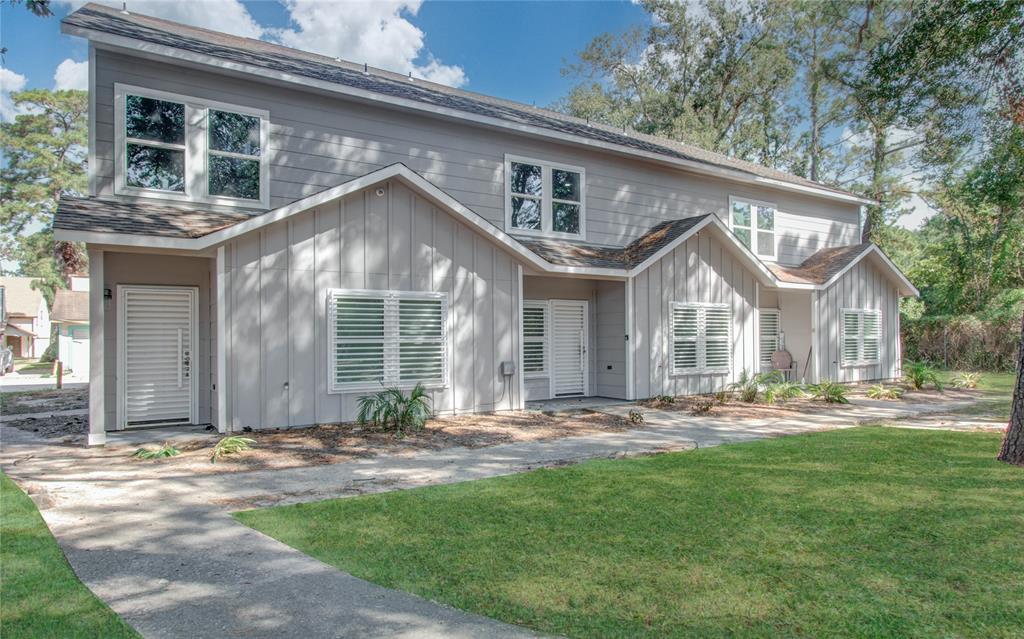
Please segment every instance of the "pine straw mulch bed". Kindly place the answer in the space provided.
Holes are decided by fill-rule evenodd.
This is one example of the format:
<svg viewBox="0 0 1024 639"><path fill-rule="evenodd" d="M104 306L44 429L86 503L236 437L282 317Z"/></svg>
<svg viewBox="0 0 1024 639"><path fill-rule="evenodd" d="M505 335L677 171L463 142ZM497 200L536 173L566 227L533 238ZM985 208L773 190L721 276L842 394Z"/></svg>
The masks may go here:
<svg viewBox="0 0 1024 639"><path fill-rule="evenodd" d="M508 443L547 440L605 432L618 432L637 427L626 419L610 415L583 411L573 414L549 415L532 411L497 413L434 418L428 421L424 429L402 435L352 423L323 425L301 428L266 430L236 433L255 441L250 450L210 463L211 451L220 437L214 432L208 437L170 443L182 453L174 457L146 460L132 458L131 454L137 447L106 445L104 453L122 453L131 470L158 469L162 472L241 472L331 464L380 455L406 455L455 447L480 448ZM62 443L84 443L88 425L61 418L12 421L4 424L35 432L39 436L55 439L60 438ZM161 446L159 431L153 431L154 440L147 449Z"/></svg>
<svg viewBox="0 0 1024 639"><path fill-rule="evenodd" d="M820 400L814 400L809 396L791 399L771 405L760 403L741 403L733 394L727 394L725 403L720 403L714 395L703 395L676 397L671 403L654 398L640 402L641 409L671 412L686 412L695 416L722 417L741 419L762 419L783 418L790 415L804 415L843 411L844 404L828 404ZM900 385L894 385L904 389L905 393L900 400L870 400L880 402L926 404L951 401L976 400L983 396L982 391L951 388L945 388L941 393L934 390L910 390ZM870 385L853 385L848 387L847 398L853 400L869 399L866 394Z"/></svg>
<svg viewBox="0 0 1024 639"><path fill-rule="evenodd" d="M81 388L6 392L0 393L0 415L9 415L71 410L88 408L88 387Z"/></svg>

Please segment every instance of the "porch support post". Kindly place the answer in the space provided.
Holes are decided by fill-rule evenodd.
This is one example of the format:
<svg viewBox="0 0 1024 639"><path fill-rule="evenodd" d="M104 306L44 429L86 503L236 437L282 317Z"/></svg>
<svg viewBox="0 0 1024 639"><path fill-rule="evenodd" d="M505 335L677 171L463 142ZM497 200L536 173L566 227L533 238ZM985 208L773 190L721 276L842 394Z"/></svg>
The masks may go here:
<svg viewBox="0 0 1024 639"><path fill-rule="evenodd" d="M105 445L106 441L105 421L106 417L105 396L105 347L104 252L99 250L88 249L89 267L89 327L90 343L89 396L89 430L87 440L87 446L96 446Z"/></svg>
<svg viewBox="0 0 1024 639"><path fill-rule="evenodd" d="M805 371L805 376L810 376L809 383L818 383L821 381L820 374L820 351L823 341L821 337L819 324L820 292L814 289L811 293L811 371Z"/></svg>
<svg viewBox="0 0 1024 639"><path fill-rule="evenodd" d="M216 425L220 433L225 433L231 430L228 420L227 365L227 321L226 262L225 258L226 250L224 246L217 247L215 263L216 301L216 394L217 402Z"/></svg>
<svg viewBox="0 0 1024 639"><path fill-rule="evenodd" d="M518 363L516 367L516 372L518 392L518 396L514 408L522 411L525 407L525 374L523 370L524 361L523 328L523 310L524 306L523 291L523 267L521 263L517 263L517 306L516 311L517 315L514 319L513 325L517 327L517 344L518 342L517 355Z"/></svg>
<svg viewBox="0 0 1024 639"><path fill-rule="evenodd" d="M626 400L636 400L635 385L634 358L634 278L630 277L625 281L625 333L624 338L625 360Z"/></svg>

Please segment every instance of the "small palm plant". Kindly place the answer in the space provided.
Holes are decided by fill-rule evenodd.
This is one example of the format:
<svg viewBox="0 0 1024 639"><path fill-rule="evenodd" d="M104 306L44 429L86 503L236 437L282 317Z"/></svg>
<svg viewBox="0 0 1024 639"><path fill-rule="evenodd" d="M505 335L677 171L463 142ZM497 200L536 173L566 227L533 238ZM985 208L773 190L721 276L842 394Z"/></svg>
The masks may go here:
<svg viewBox="0 0 1024 639"><path fill-rule="evenodd" d="M764 388L772 384L777 384L784 381L782 374L778 371L771 371L763 373L752 374L744 369L736 382L730 384L729 389L736 392L740 401L747 403L755 403L759 394Z"/></svg>
<svg viewBox="0 0 1024 639"><path fill-rule="evenodd" d="M180 450L169 443L165 443L158 448L152 448L140 447L131 455L136 458L147 460L173 457L180 454Z"/></svg>
<svg viewBox="0 0 1024 639"><path fill-rule="evenodd" d="M964 389L976 389L981 380L981 377L979 373L971 372L962 372L955 377L952 381L953 387Z"/></svg>
<svg viewBox="0 0 1024 639"><path fill-rule="evenodd" d="M240 436L228 436L221 439L215 446L211 455L211 463L215 463L220 459L226 456L239 454L250 449L255 442L253 439Z"/></svg>
<svg viewBox="0 0 1024 639"><path fill-rule="evenodd" d="M821 383L808 385L807 389L811 394L814 399L818 399L827 403L838 404L849 404L846 387L830 380L823 380Z"/></svg>
<svg viewBox="0 0 1024 639"><path fill-rule="evenodd" d="M882 384L878 384L870 387L867 392L867 396L872 399L893 400L900 399L904 392L901 388L894 386L886 386Z"/></svg>
<svg viewBox="0 0 1024 639"><path fill-rule="evenodd" d="M799 384L784 380L779 382L767 384L763 391L763 397L766 404L772 405L779 401L784 401L806 395Z"/></svg>
<svg viewBox="0 0 1024 639"><path fill-rule="evenodd" d="M384 429L393 429L400 436L409 431L422 429L427 419L431 414L430 398L422 384L417 384L407 396L398 388L386 389L373 395L360 397L358 401L359 408L356 420L361 424L370 423Z"/></svg>
<svg viewBox="0 0 1024 639"><path fill-rule="evenodd" d="M904 378L907 384L916 390L920 390L925 388L929 384L933 385L937 391L942 391L942 385L937 371L923 362L910 362L904 369Z"/></svg>

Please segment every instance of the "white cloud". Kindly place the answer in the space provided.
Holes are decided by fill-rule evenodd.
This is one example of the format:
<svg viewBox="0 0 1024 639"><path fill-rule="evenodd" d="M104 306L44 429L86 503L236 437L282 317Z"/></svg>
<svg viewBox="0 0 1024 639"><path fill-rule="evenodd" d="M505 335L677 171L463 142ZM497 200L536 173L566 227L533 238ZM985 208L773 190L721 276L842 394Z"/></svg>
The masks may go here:
<svg viewBox="0 0 1024 639"><path fill-rule="evenodd" d="M26 77L9 69L0 67L0 121L8 121L13 120L15 116L23 111L16 107L11 100L10 93L17 92L24 89L27 81Z"/></svg>
<svg viewBox="0 0 1024 639"><path fill-rule="evenodd" d="M68 90L72 89L85 90L88 88L88 78L89 72L88 65L88 61L77 62L69 58L61 62L57 67L54 76L54 86L55 90Z"/></svg>
<svg viewBox="0 0 1024 639"><path fill-rule="evenodd" d="M255 20L240 0L128 0L127 5L128 11L166 19L190 25L251 38L261 38L266 32ZM121 9L123 3L119 0L64 0L63 4L69 6L71 10L76 10L91 1Z"/></svg>
<svg viewBox="0 0 1024 639"><path fill-rule="evenodd" d="M389 70L457 87L465 84L467 80L464 70L460 66L442 64L425 49L423 32L409 21L408 17L415 15L421 4L420 0L401 0L386 2L339 3L321 0L286 0L285 5L289 12L292 24L287 28L272 30L270 35L284 45ZM416 62L425 58L425 64Z"/></svg>

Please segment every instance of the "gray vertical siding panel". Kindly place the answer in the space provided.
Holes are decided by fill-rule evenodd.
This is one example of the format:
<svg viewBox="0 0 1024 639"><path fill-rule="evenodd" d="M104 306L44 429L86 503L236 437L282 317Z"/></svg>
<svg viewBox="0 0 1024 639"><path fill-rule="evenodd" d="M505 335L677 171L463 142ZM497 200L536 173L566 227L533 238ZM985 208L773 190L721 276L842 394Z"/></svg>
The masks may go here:
<svg viewBox="0 0 1024 639"><path fill-rule="evenodd" d="M753 318L756 290L754 277L724 247L721 242L706 233L688 240L634 279L635 309L636 386L638 399L662 393L683 395L714 392L722 389L744 370L756 364L756 341ZM672 375L671 370L671 303L675 302L727 303L733 311L733 369L730 375Z"/></svg>
<svg viewBox="0 0 1024 639"><path fill-rule="evenodd" d="M900 364L898 358L898 322L899 304L898 289L883 273L867 259L855 265L826 290L821 292L819 308L819 337L815 346L820 352L821 377L843 382L854 382L893 378L897 376ZM857 308L878 309L882 312L880 357L878 364L856 367L847 367L841 365L841 332L842 312L843 308Z"/></svg>
<svg viewBox="0 0 1024 639"><path fill-rule="evenodd" d="M507 409L513 407L516 396L499 373L500 361L518 359L517 262L487 240L403 187L390 185L380 197L373 188L233 240L230 244L229 315L234 427L294 426L354 419L358 393L330 394L328 373L330 332L326 324L326 292L328 288L363 288L442 291L450 293L450 387L432 393L437 412Z"/></svg>

